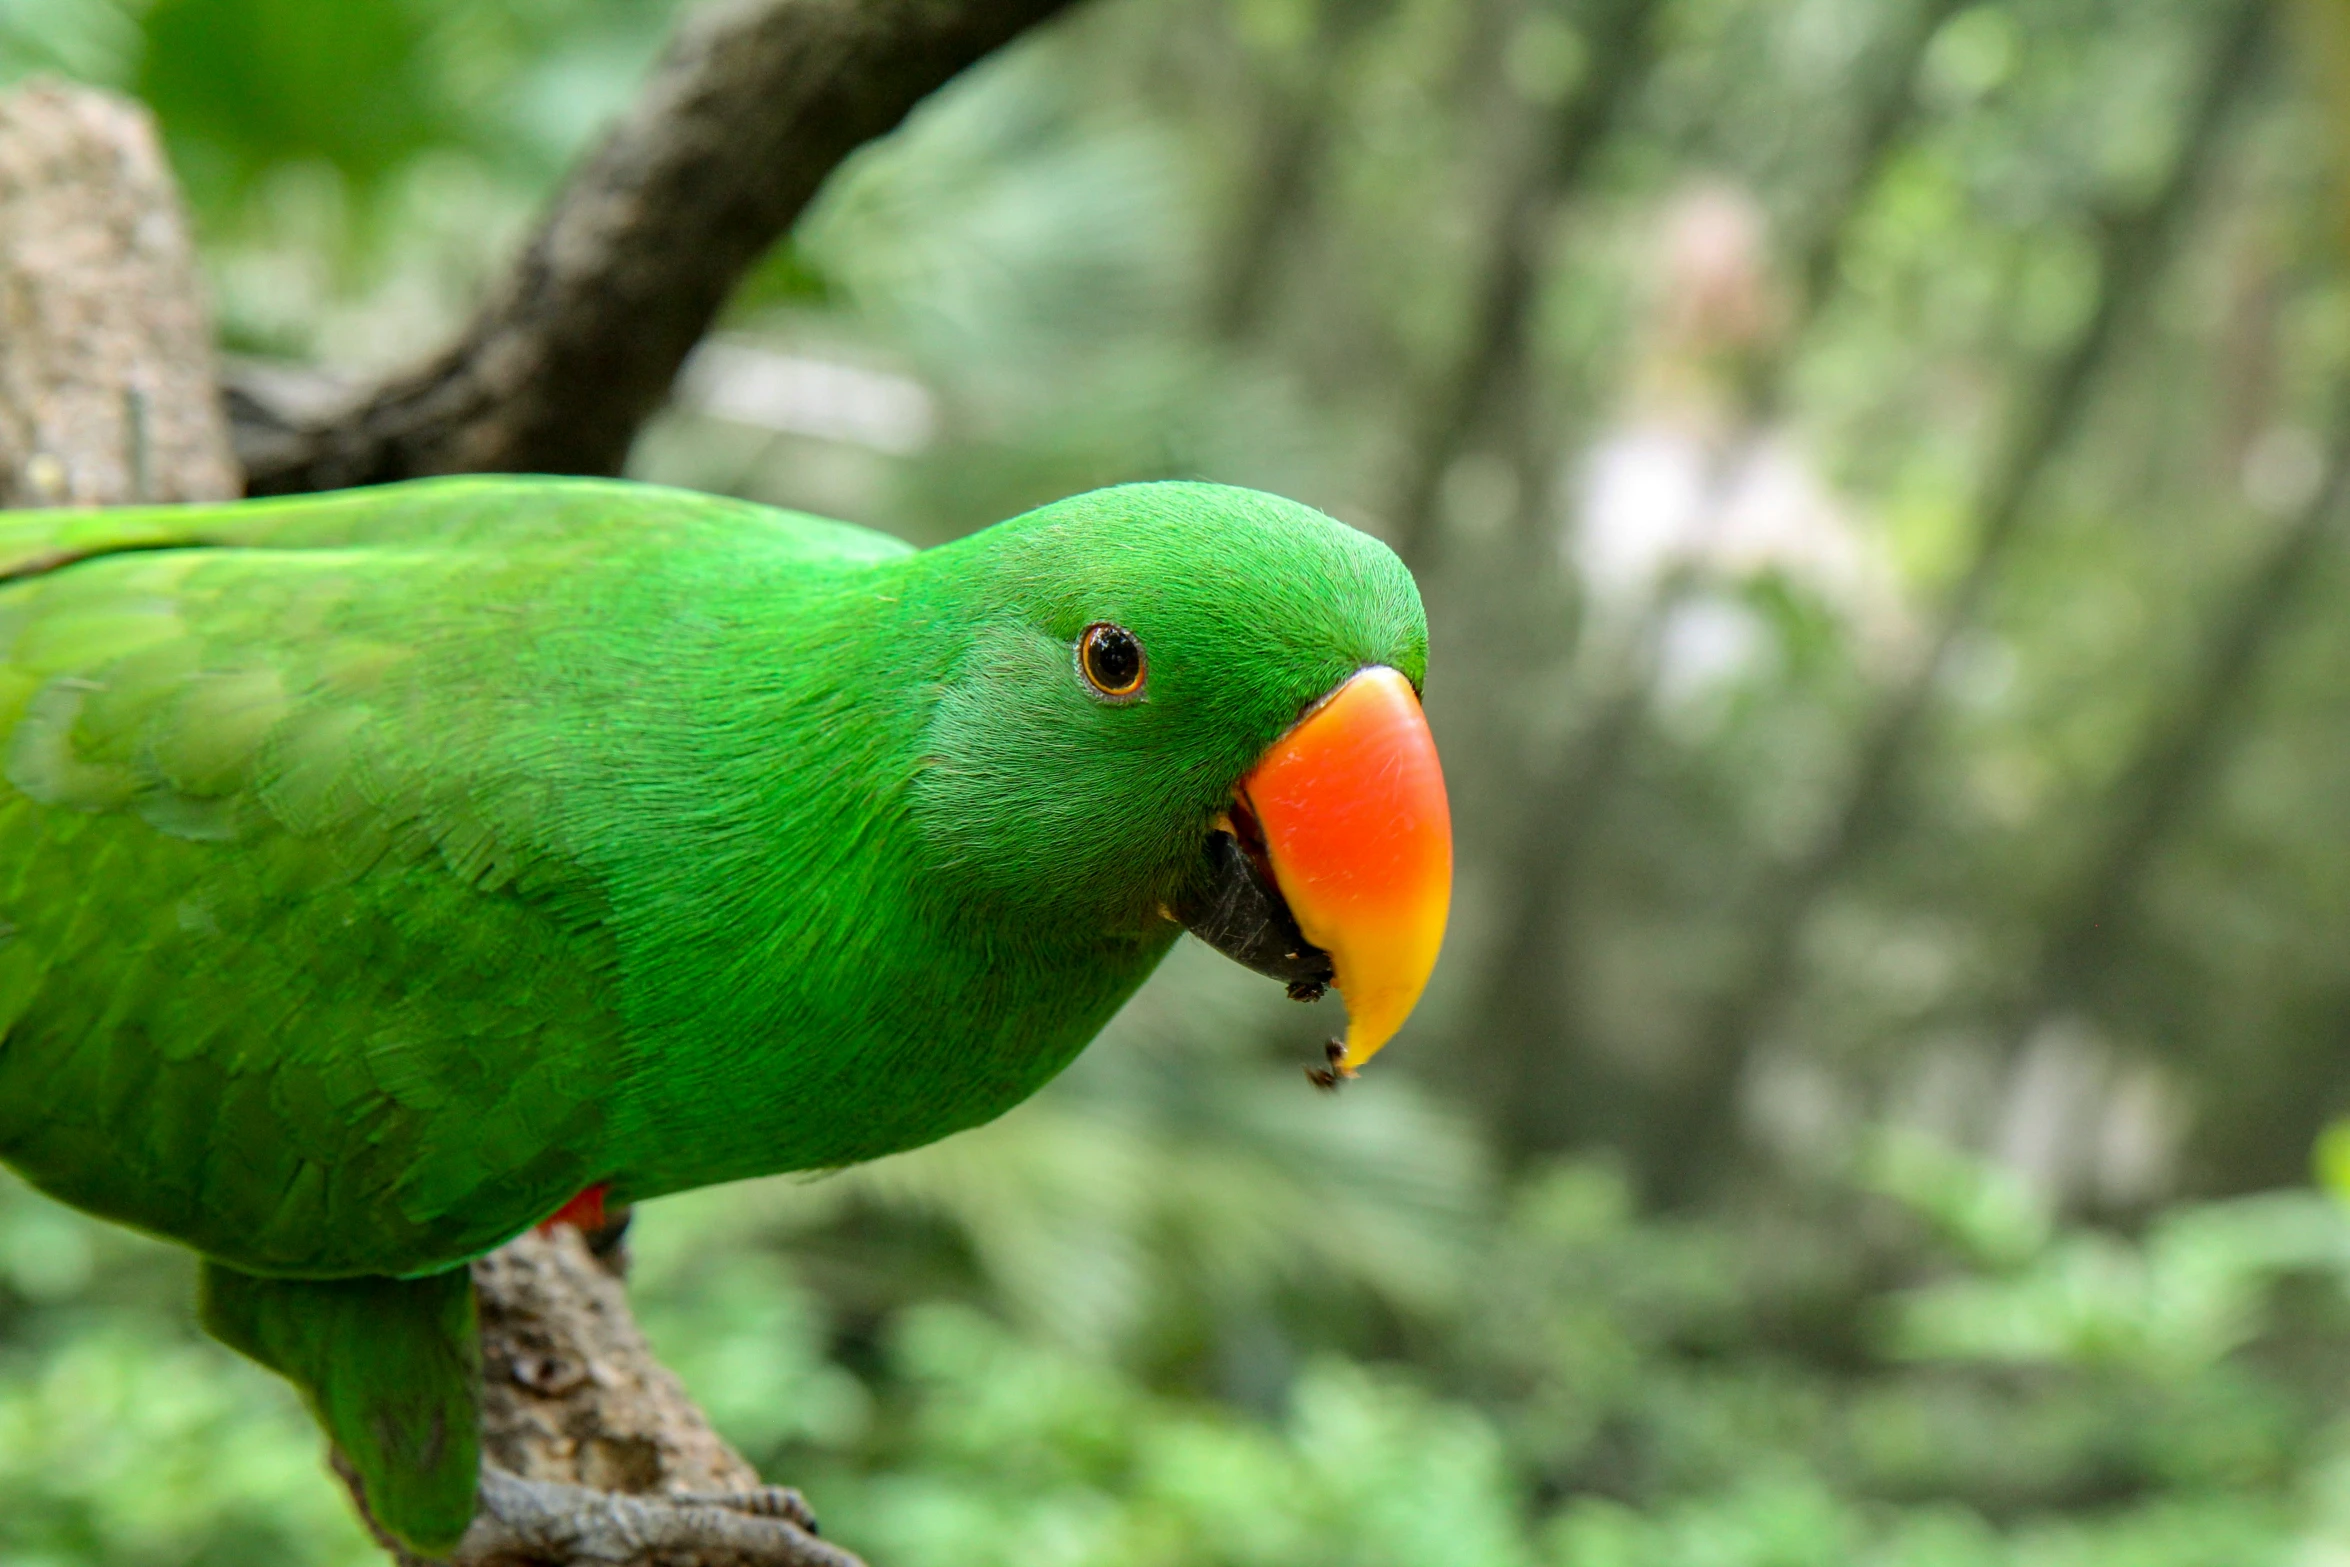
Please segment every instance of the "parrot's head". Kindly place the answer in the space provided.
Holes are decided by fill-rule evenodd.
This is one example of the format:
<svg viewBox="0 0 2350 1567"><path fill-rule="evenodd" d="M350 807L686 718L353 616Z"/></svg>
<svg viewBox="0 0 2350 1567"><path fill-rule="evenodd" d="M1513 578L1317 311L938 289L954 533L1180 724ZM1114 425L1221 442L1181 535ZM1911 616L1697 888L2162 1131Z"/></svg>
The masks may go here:
<svg viewBox="0 0 2350 1567"><path fill-rule="evenodd" d="M1057 503L929 553L956 585L958 650L933 710L915 800L942 873L1036 921L1113 939L1183 925L1225 953L1311 997L1335 982L1350 1021L1318 1082L1348 1075L1396 1032L1417 1001L1436 960L1449 908L1452 840L1444 784L1419 697L1428 655L1425 615L1411 574L1385 545L1308 507L1257 492L1199 483L1149 483L1096 491Z"/></svg>

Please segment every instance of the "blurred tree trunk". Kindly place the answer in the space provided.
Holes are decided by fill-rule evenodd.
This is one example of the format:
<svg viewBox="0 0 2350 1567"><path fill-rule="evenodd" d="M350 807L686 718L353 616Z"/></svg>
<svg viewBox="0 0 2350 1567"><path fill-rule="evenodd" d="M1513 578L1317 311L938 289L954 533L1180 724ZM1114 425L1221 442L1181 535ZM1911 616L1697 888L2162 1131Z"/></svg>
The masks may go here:
<svg viewBox="0 0 2350 1567"><path fill-rule="evenodd" d="M2336 543L2350 499L2350 386L2337 389L2337 428L2310 496L2217 614L2202 664L2183 701L2151 726L2113 793L2120 808L2043 934L2039 953L2024 983L1994 1013L2000 1044L2012 1056L2045 1023L2070 1011L2103 1011L2123 961L2144 942L2142 899L2147 880L2202 803L2228 758L2227 740L2242 722L2273 645L2295 624L2326 549ZM2217 1096L2243 1105L2228 1124L2200 1132L2204 1188L2247 1191L2302 1176L2307 1149L2339 1101L2319 1085L2341 1082L2338 1066L2292 1055L2245 1064L2260 1076L2260 1091ZM2299 18L2313 45L2304 62L2335 127L2333 183L2340 227L2339 258L2350 263L2350 0L2306 0Z"/></svg>
<svg viewBox="0 0 2350 1567"><path fill-rule="evenodd" d="M2225 756L2226 733L2238 718L2270 642L2288 625L2323 546L2330 540L2350 490L2350 420L2328 453L2325 471L2309 502L2283 531L2222 612L2201 668L2184 700L2166 719L2154 725L2112 795L2120 804L2110 829L2067 903L2069 912L2050 921L2041 957L2001 1033L2012 1048L2052 1009L2090 999L2098 977L2130 938L2138 891L2147 873Z"/></svg>
<svg viewBox="0 0 2350 1567"><path fill-rule="evenodd" d="M1511 863L1520 873L1505 884L1502 944L1472 1012L1471 1035L1489 1066L1487 1095L1512 1156L1555 1150L1592 1135L1635 1085L1591 1083L1599 1056L1579 1034L1573 1002L1572 906L1584 867L1631 767L1654 700L1659 644L1668 619L1702 580L1695 569L1669 571L1607 649L1595 716L1564 750L1527 777ZM1903 144L1916 110L1918 68L1934 36L1964 0L1920 0L1865 63L1852 147L1796 246L1789 320L1774 349L1749 361L1728 435L1714 454L1698 510L1704 519L1725 507L1743 457L1778 411L1786 374L1808 331L1831 297L1849 231L1892 154Z"/></svg>
<svg viewBox="0 0 2350 1567"><path fill-rule="evenodd" d="M2040 951L2022 986L1996 1017L2000 1046L2012 1058L2042 1024L2069 1010L2095 1011L2114 966L2139 938L2140 899L2146 881L2228 757L2227 741L2249 701L2268 648L2291 623L2323 550L2333 540L2350 496L2350 393L2344 394L2344 415L2312 495L2233 594L2217 619L2203 662L2183 701L2153 726L2112 794L2111 823L2043 935ZM2294 1178L2329 1109L2296 1072L2290 1107L2267 1100L2257 1156L2240 1180L2220 1171L2215 1183L2222 1191Z"/></svg>
<svg viewBox="0 0 2350 1567"><path fill-rule="evenodd" d="M1260 124L1233 227L1208 290L1208 330L1228 342L1243 340L1256 330L1279 291L1281 250L1310 226L1319 177L1332 133L1342 116L1342 81L1358 46L1391 11L1393 0L1319 0L1300 81L1292 84L1265 82L1259 114Z"/></svg>
<svg viewBox="0 0 2350 1567"><path fill-rule="evenodd" d="M1438 542L1438 508L1443 479L1484 418L1523 382L1535 312L1555 221L1589 170L1597 153L1633 103L1658 57L1657 24L1664 0L1595 0L1584 34L1586 52L1579 72L1548 114L1531 127L1511 178L1498 190L1487 232L1485 261L1459 351L1429 385L1405 439L1403 461L1389 509L1389 534L1398 552L1415 570L1427 571Z"/></svg>
<svg viewBox="0 0 2350 1567"><path fill-rule="evenodd" d="M1707 1010L1688 1051L1688 1067L1669 1091L1663 1112L1648 1132L1654 1142L1643 1165L1664 1179L1662 1196L1687 1200L1709 1188L1740 1148L1739 1091L1753 1044L1773 1026L1797 974L1801 944L1813 911L1846 871L1882 837L1895 814L1902 770L1956 644L1975 621L2020 531L2027 504L2044 473L2083 421L2099 377L2166 266L2176 237L2216 164L2230 110L2251 85L2271 17L2269 0L2242 0L2225 16L2166 175L2144 201L2103 224L2098 245L2096 306L2069 349L2019 401L2003 450L1975 506L1975 544L1968 564L1946 600L1925 652L1886 694L1863 731L1844 796L1803 851L1765 876L1742 921L1753 947L1734 980Z"/></svg>
<svg viewBox="0 0 2350 1567"><path fill-rule="evenodd" d="M2320 98L2332 118L2336 189L2350 188L2350 0L2303 0L2302 18L2314 42L2314 70L2319 83ZM2339 229L2345 254L2350 254L2350 198L2340 202Z"/></svg>

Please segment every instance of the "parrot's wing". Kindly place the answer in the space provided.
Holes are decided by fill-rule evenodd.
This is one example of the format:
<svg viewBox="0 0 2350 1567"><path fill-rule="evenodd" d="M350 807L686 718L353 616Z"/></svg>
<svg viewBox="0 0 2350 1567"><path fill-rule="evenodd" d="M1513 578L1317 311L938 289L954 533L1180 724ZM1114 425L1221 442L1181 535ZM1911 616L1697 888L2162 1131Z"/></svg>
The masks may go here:
<svg viewBox="0 0 2350 1567"><path fill-rule="evenodd" d="M589 772L578 714L542 702L554 665L596 664L599 606L652 576L647 561L733 528L767 528L776 547L842 560L902 546L704 498L591 484L462 481L270 505L5 520L0 547L49 567L0 587L0 1157L69 1202L169 1236L250 1271L304 1275L426 1272L500 1243L591 1182L624 1050L603 892L543 809L548 777Z"/></svg>
<svg viewBox="0 0 2350 1567"><path fill-rule="evenodd" d="M821 518L691 492L589 479L458 476L374 488L228 504L0 512L0 580L35 575L99 555L190 546L302 549L433 546L519 548L568 541L622 542L631 531L689 529L699 534L754 530L812 556L850 563L907 554L909 546L884 534Z"/></svg>

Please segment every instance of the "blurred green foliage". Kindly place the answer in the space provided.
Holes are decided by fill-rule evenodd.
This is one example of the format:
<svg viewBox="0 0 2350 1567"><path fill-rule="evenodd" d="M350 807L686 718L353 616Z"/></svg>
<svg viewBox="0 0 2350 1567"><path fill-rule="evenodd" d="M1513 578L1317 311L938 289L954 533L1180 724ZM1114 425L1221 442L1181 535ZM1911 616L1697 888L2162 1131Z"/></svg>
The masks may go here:
<svg viewBox="0 0 2350 1567"><path fill-rule="evenodd" d="M1619 1175L1585 1162L1534 1172L1464 1226L1474 1284L1402 1325L1415 1354L1313 1349L1288 1371L1273 1408L1215 1395L1216 1375L1180 1375L1049 1330L1010 1300L1025 1281L963 1266L883 1306L797 1258L933 1217L905 1188L743 1187L656 1204L641 1216L634 1291L656 1345L734 1442L817 1499L830 1531L881 1563L1261 1567L1521 1567L2085 1564L2222 1567L2328 1559L2345 1545L2350 1430L2333 1396L2350 1308L2350 1215L2313 1193L2184 1206L2142 1242L2061 1230L1995 1268L1952 1242L1941 1220L1993 1175L1944 1153L1902 1203L1850 1190L1834 1197L1933 1280L1891 1289L1848 1279L1866 1335L1823 1354L1811 1276L1747 1223L1641 1220ZM370 1556L319 1463L316 1435L283 1386L201 1341L187 1319L185 1258L87 1223L11 1185L0 1192L5 1351L0 1357L0 1560L18 1563L346 1563ZM1059 1111L1043 1103L971 1138L963 1159L1019 1161Z"/></svg>
<svg viewBox="0 0 2350 1567"><path fill-rule="evenodd" d="M877 1565L1783 1567L2316 1567L2350 1560L2350 1141L2319 1131L2350 1107L2350 662L2339 539L2290 556L2350 368L2338 0L2288 6L2209 147L2181 138L2233 8L2226 0L1661 0L1645 68L1620 0L1095 0L955 85L843 171L723 323L762 395L690 372L632 470L941 539L1078 487L1174 473L1262 484L1405 538L1415 461L1437 476L1420 568L1436 645L1430 703L1455 797L1463 865L1453 944L1415 1028L1335 1102L1299 1080L1329 1022L1189 948L1061 1083L997 1125L877 1167L665 1200L638 1215L636 1297L657 1344L728 1433ZM0 0L0 79L51 70L135 91L154 107L187 188L228 349L366 377L450 333L657 53L677 8L645 0ZM369 1560L288 1391L193 1332L186 1259L0 1184L0 1563L13 1567ZM2117 285L2110 240L2186 156L2208 167L2059 447L1988 565L1981 502L2014 426ZM1979 568L1874 821L1793 900L1786 875L1852 800L1862 741ZM1550 158L1601 82L1629 84L1570 180ZM1503 338L1480 338L1516 245L1529 293ZM1783 924L1794 956L1760 988L1750 954Z"/></svg>

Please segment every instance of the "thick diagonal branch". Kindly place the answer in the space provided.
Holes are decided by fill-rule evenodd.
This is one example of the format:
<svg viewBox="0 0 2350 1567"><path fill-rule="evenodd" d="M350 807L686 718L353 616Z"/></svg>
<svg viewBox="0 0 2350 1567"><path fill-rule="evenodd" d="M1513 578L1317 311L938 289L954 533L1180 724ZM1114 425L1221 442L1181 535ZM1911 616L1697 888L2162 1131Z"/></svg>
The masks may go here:
<svg viewBox="0 0 2350 1567"><path fill-rule="evenodd" d="M677 370L749 268L786 232L833 170L857 147L895 127L919 100L982 56L1068 4L1068 0L745 0L703 11L687 24L634 108L571 177L520 260L453 346L431 361L321 419L292 419L250 394L238 399L236 435L252 494L322 490L458 471L617 473L638 428L666 396Z"/></svg>

